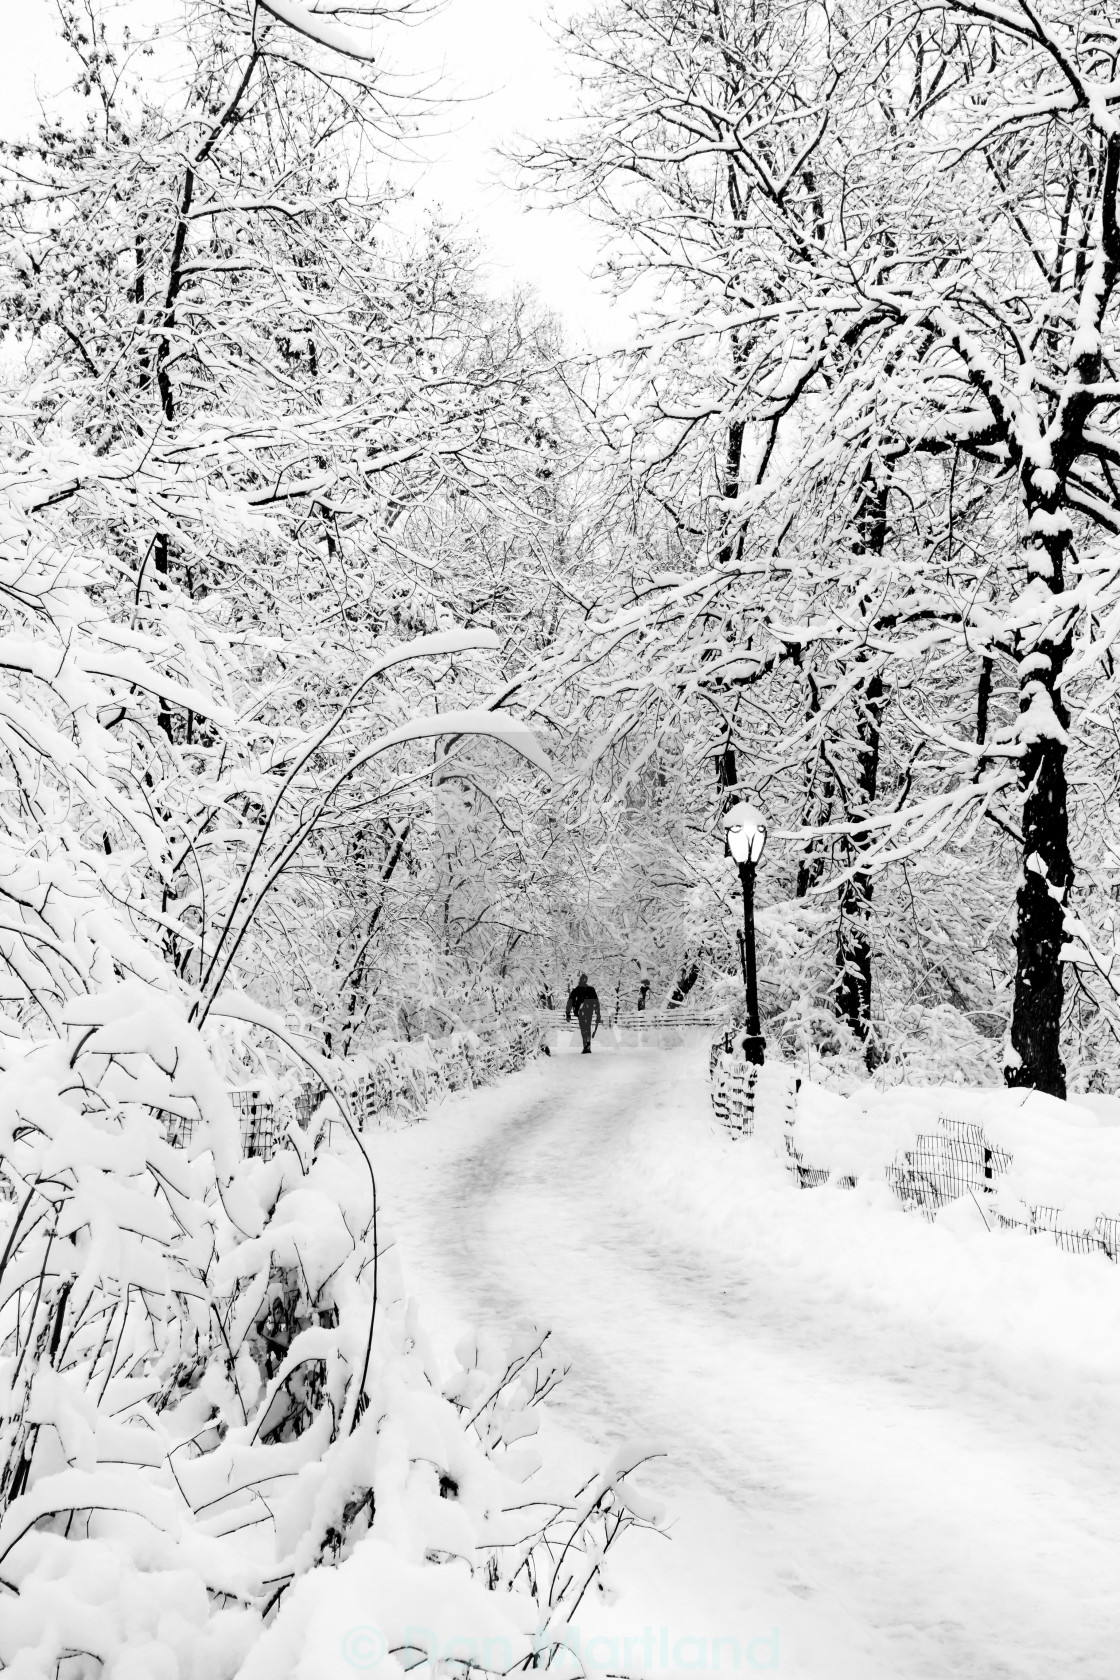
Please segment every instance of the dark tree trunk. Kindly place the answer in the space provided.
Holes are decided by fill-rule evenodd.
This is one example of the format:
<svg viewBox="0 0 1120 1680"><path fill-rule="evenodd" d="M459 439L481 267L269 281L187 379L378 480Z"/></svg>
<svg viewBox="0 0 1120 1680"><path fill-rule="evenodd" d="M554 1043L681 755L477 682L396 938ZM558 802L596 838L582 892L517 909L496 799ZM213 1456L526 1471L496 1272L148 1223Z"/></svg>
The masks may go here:
<svg viewBox="0 0 1120 1680"><path fill-rule="evenodd" d="M867 1045L865 1056L869 1070L879 1059L870 1037L873 951L871 932L873 881L870 871L857 868L841 887L836 957L837 972L836 1009L857 1037ZM881 673L875 670L856 689L857 772L846 800L848 820L858 822L870 816L876 799L881 746L882 721L887 695ZM862 481L856 515L856 554L882 555L886 543L888 484L875 481L869 468ZM870 844L867 833L856 833L846 843L849 867Z"/></svg>
<svg viewBox="0 0 1120 1680"><path fill-rule="evenodd" d="M1059 1043L1065 983L1060 955L1064 941L1064 914L1073 880L1067 804L1066 742L1069 714L1061 693L1061 677L1071 647L1067 618L1037 634L1022 634L1017 651L1020 664L1020 715L1025 723L1019 782L1023 803L1023 862L1018 890L1015 941L1017 955L1009 1055L1004 1075L1008 1086L1034 1088L1064 1099L1067 1081ZM1068 535L1058 509L1058 493L1033 495L1033 479L1027 476L1027 514L1040 511L1051 530L1029 556L1028 574L1057 596L1064 588L1064 566Z"/></svg>
<svg viewBox="0 0 1120 1680"><path fill-rule="evenodd" d="M724 469L723 495L728 502L735 502L739 499L745 431L745 422L736 418L729 423L727 447ZM727 518L727 533L718 557L720 565L730 565L736 545L736 527L733 515ZM731 345L733 377L737 382L743 364L743 352L738 332L732 332ZM741 551L742 537L740 533L738 545Z"/></svg>
<svg viewBox="0 0 1120 1680"><path fill-rule="evenodd" d="M1060 1044L1064 981L1061 960L1065 910L1073 884L1067 804L1066 746L1069 717L1060 686L1070 651L1074 613L1057 611L1057 599L1065 590L1065 569L1072 538L1065 493L1069 476L1086 446L1085 429L1094 412L1100 380L1111 376L1098 333L1089 333L1072 363L1054 418L1049 458L1022 454L1021 481L1028 520L1027 574L1035 629L1021 629L1017 641L1021 730L1020 790L1023 800L1023 859L1017 895L1016 968L1011 1033L1005 1076L1008 1085L1032 1087L1063 1098L1067 1088ZM1077 279L1078 311L1100 326L1113 299L1120 270L1120 134L1112 131L1103 146L1100 204L1103 266L1085 265Z"/></svg>
<svg viewBox="0 0 1120 1680"><path fill-rule="evenodd" d="M225 107L218 114L215 124L184 170L170 257L167 288L159 317L159 336L155 358L155 377L163 419L170 425L176 417L176 396L170 372L173 356L173 337L177 324L177 309L186 278L185 261L197 171L206 161L224 132L240 121L242 102L260 55L260 48L255 45L245 64L240 81Z"/></svg>
<svg viewBox="0 0 1120 1680"><path fill-rule="evenodd" d="M824 859L822 852L809 847L799 860L795 886L795 900L807 897L809 892L818 882L823 872Z"/></svg>
<svg viewBox="0 0 1120 1680"><path fill-rule="evenodd" d="M840 888L840 919L837 943L838 984L836 994L836 1008L860 1040L866 1042L870 1034L873 948L871 934L873 880L869 871L857 869ZM868 679L862 699L860 725L860 768L857 782L860 815L869 813L876 798L880 751L882 713L885 703L885 688L880 673ZM849 844L849 856L862 850L868 845L866 836L856 835Z"/></svg>
<svg viewBox="0 0 1120 1680"><path fill-rule="evenodd" d="M831 773L826 770L818 795L816 785L818 762L813 762L808 770L808 782L802 814L802 826L807 828L815 824L826 824L830 819L835 787ZM795 885L795 899L805 898L822 877L825 865L825 851L820 837L810 839L799 861ZM810 698L808 710L810 719L820 712L820 686L813 672L807 671Z"/></svg>
<svg viewBox="0 0 1120 1680"><path fill-rule="evenodd" d="M993 677L993 656L987 655L982 659L977 694L977 713L976 736L977 744L983 746L987 740L989 714Z"/></svg>
<svg viewBox="0 0 1120 1680"><path fill-rule="evenodd" d="M737 765L735 750L728 744L715 758L717 792L722 795L737 787Z"/></svg>
<svg viewBox="0 0 1120 1680"><path fill-rule="evenodd" d="M135 238L135 260L133 298L137 308L137 332L141 347L138 364L139 376L139 387L141 394L146 393L151 383L151 356L147 336L146 313L146 255L143 237L138 229Z"/></svg>
<svg viewBox="0 0 1120 1680"><path fill-rule="evenodd" d="M1065 901L1074 876L1068 843L1064 747L1053 740L1032 744L1023 761L1022 779L1030 788L1023 811L1024 866L1017 895L1016 965L1011 1044L1017 1063L1004 1068L1007 1085L1031 1087L1062 1098L1066 1097L1066 1076L1060 1048L1060 1024L1065 993L1061 956Z"/></svg>

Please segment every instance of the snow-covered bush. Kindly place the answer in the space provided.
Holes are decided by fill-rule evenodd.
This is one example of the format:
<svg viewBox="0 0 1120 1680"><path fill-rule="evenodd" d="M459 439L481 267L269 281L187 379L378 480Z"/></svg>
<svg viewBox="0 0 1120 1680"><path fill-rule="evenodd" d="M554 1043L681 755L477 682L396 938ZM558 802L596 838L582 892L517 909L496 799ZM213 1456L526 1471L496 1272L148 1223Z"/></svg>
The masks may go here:
<svg viewBox="0 0 1120 1680"><path fill-rule="evenodd" d="M0 1473L0 1663L15 1676L53 1677L68 1658L75 1674L217 1676L250 1673L294 1673L317 1616L356 1592L353 1625L376 1623L391 1648L414 1626L507 1641L517 1658L562 1643L568 1615L601 1576L602 1554L630 1521L655 1515L626 1482L637 1458L623 1454L593 1487L572 1498L548 1483L525 1490L540 1461L523 1444L536 1432L533 1409L558 1379L539 1336L513 1352L461 1344L459 1370L441 1374L379 1245L373 1170L356 1132L315 1151L298 1131L271 1162L238 1159L233 1114L201 1040L178 1002L134 981L66 1011L63 1036L11 1059L0 1083L0 1381L3 1397ZM170 1148L154 1111L192 1107L202 1122L186 1151Z"/></svg>

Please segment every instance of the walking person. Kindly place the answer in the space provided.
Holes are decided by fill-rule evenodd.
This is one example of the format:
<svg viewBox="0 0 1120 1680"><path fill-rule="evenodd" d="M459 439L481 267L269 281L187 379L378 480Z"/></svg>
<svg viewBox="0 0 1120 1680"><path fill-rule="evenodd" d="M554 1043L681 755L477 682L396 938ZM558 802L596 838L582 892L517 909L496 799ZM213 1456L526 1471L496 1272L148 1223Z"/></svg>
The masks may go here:
<svg viewBox="0 0 1120 1680"><path fill-rule="evenodd" d="M584 972L579 975L579 980L568 996L565 1020L570 1021L574 1012L578 1021L583 1041L582 1054L590 1054L593 1025L596 1030L601 1022L601 1012L597 991L588 982L588 975Z"/></svg>

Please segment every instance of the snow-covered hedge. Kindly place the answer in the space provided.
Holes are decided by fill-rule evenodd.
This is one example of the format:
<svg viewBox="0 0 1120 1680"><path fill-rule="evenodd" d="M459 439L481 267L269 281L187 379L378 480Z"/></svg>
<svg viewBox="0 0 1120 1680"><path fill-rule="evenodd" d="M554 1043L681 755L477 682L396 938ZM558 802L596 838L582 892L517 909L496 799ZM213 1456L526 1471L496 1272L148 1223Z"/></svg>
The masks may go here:
<svg viewBox="0 0 1120 1680"><path fill-rule="evenodd" d="M384 1251L371 1160L338 1092L344 1123L325 1144L294 1126L273 1160L242 1159L229 1095L182 1001L135 978L65 1005L56 1035L9 1049L0 1085L0 1665L15 1680L91 1677L198 1680L352 1672L347 1640L376 1631L390 1677L421 1658L415 1629L429 1629L431 1641L470 1638L502 1670L559 1647L579 1599L602 1582L604 1554L631 1522L656 1516L627 1481L637 1456L625 1454L574 1496L540 1475L533 1410L558 1379L538 1334L511 1350L461 1342L452 1371L439 1370ZM191 1112L198 1122L184 1148L170 1146L162 1114Z"/></svg>

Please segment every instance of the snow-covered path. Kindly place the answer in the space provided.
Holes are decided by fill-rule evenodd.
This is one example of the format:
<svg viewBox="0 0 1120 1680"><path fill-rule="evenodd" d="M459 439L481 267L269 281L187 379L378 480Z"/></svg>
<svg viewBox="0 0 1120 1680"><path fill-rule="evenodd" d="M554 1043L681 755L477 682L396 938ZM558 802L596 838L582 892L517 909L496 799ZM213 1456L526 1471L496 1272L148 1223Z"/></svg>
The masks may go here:
<svg viewBox="0 0 1120 1680"><path fill-rule="evenodd" d="M731 1667L736 1639L744 1672L757 1668L822 1680L963 1676L1112 1677L1120 1659L1120 1463L1115 1356L1032 1331L1066 1312L1063 1292L1088 1289L1090 1335L1112 1334L1117 1320L1099 1321L1099 1290L1114 1290L1116 1269L1031 1244L985 1246L840 1192L795 1193L752 1149L712 1135L696 1051L554 1056L495 1090L452 1100L429 1123L376 1140L382 1202L426 1321L439 1332L532 1319L552 1327L572 1370L552 1406L566 1433L604 1452L628 1436L660 1443L669 1456L653 1480L675 1519L671 1544L647 1535L633 1542L620 1601L605 1625L654 1673ZM988 1267L998 1247L1036 1296L1041 1317ZM932 1276L949 1292L941 1313L930 1309ZM913 1288L892 1284L891 1268L914 1269ZM725 1189L739 1210L728 1224ZM868 1270L867 1242L882 1247Z"/></svg>

